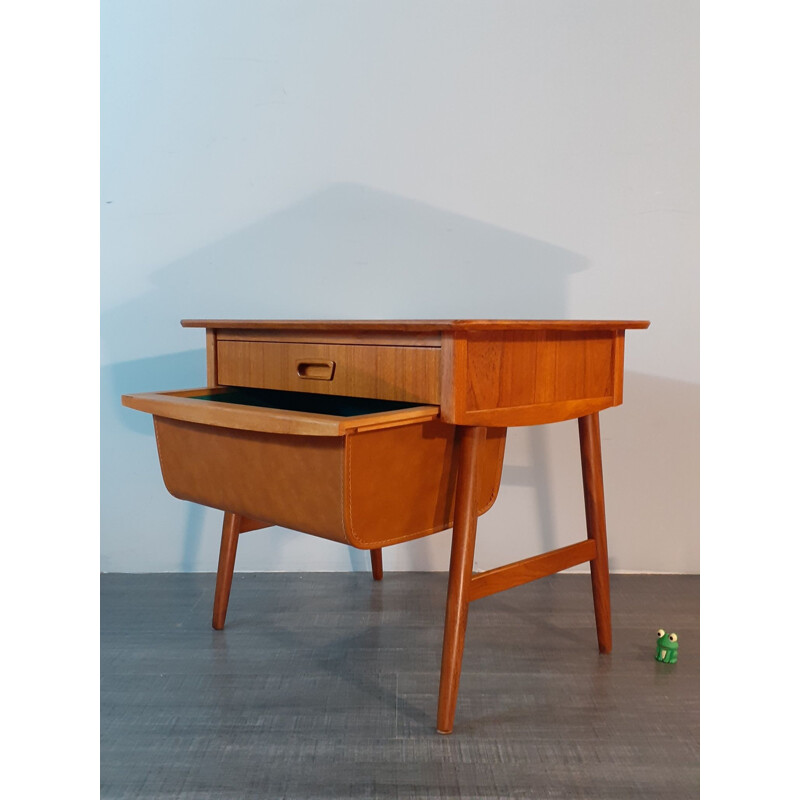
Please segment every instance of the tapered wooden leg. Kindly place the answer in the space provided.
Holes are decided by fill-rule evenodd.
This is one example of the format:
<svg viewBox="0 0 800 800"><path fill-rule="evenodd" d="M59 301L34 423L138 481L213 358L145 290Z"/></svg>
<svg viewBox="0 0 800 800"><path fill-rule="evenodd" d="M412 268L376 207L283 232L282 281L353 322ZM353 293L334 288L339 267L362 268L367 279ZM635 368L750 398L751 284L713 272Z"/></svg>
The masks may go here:
<svg viewBox="0 0 800 800"><path fill-rule="evenodd" d="M608 557L599 422L598 412L578 419L585 505L588 537L594 540L596 545L596 557L590 561L591 576L598 644L601 653L610 653L612 648L612 638Z"/></svg>
<svg viewBox="0 0 800 800"><path fill-rule="evenodd" d="M375 581L380 581L383 576L382 551L380 548L370 550L371 564L373 577Z"/></svg>
<svg viewBox="0 0 800 800"><path fill-rule="evenodd" d="M486 434L486 427L462 427L460 433L457 478L453 529L439 694L437 722L437 732L444 734L452 733L456 707L468 613L470 585L472 577L477 519L477 468L479 447Z"/></svg>
<svg viewBox="0 0 800 800"><path fill-rule="evenodd" d="M241 515L230 512L225 512L224 516L214 603L212 618L212 627L217 630L222 630L224 627L231 587L239 535L242 523Z"/></svg>

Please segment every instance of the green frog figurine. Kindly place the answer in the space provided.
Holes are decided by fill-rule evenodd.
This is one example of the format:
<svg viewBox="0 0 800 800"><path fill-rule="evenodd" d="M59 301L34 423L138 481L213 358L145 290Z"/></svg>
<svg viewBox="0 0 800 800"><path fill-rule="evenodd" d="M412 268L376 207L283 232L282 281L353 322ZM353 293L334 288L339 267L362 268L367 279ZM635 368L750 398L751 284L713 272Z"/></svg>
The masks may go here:
<svg viewBox="0 0 800 800"><path fill-rule="evenodd" d="M655 655L655 659L660 662L672 664L677 663L678 651L678 636L674 632L667 635L664 629L657 630L657 647Z"/></svg>

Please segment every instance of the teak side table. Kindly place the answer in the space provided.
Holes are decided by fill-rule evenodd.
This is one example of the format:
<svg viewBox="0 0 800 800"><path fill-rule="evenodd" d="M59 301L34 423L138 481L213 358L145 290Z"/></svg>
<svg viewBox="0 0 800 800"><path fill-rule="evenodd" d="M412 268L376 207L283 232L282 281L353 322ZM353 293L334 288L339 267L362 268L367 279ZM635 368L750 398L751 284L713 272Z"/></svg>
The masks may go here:
<svg viewBox="0 0 800 800"><path fill-rule="evenodd" d="M441 320L433 321L299 321L183 320L183 326L206 329L207 386L196 389L122 396L123 405L153 414L162 475L169 491L175 496L225 511L212 621L215 630L224 627L239 534L275 524L370 550L374 580L382 579L382 547L453 528L436 730L449 734L453 728L469 604L475 600L589 561L599 650L607 654L612 644L604 498L598 413L622 402L624 331L649 327L646 321ZM477 518L493 504L499 488L507 427L549 423L577 418L588 537L583 541L476 575L472 574Z"/></svg>

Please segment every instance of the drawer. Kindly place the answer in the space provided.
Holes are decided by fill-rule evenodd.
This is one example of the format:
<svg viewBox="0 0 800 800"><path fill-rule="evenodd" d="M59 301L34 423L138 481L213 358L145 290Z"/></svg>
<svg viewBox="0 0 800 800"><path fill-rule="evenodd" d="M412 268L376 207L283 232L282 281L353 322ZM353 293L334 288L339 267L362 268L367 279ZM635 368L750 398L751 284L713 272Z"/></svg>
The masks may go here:
<svg viewBox="0 0 800 800"><path fill-rule="evenodd" d="M217 380L220 385L253 387L320 394L373 398L419 403L440 403L440 347L253 341L231 340L220 338L216 342Z"/></svg>
<svg viewBox="0 0 800 800"><path fill-rule="evenodd" d="M203 388L188 391L124 396L123 405L153 414L160 463L166 487L176 497L366 549L402 542L452 527L456 474L456 428L438 420L438 408L384 401L272 391ZM506 429L490 429L479 453L478 511L483 514L494 502L500 483Z"/></svg>

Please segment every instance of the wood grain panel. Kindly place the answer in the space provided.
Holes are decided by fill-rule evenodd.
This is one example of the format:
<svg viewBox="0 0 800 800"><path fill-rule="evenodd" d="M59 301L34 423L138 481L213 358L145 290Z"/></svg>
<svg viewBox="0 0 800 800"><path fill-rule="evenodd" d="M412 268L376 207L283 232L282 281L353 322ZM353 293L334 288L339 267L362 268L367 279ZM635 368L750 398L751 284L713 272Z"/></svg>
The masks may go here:
<svg viewBox="0 0 800 800"><path fill-rule="evenodd" d="M447 380L442 391L442 418L449 422L466 425L532 425L568 419L614 405L622 366L619 338L624 331L589 329L583 331L565 330L498 331L482 330L464 332L443 336L442 355L450 363L443 363L443 374Z"/></svg>
<svg viewBox="0 0 800 800"><path fill-rule="evenodd" d="M467 341L467 410L514 407L613 395L613 332L582 334L556 332L516 333L481 333L469 334Z"/></svg>
<svg viewBox="0 0 800 800"><path fill-rule="evenodd" d="M348 500L345 511L345 521L349 542L357 548L368 549L390 545L450 528L454 523L455 491L458 469L457 458L456 429L437 420L420 425L347 435L345 493ZM494 428L480 442L476 486L476 512L479 517L492 506L499 492L506 435L505 428Z"/></svg>
<svg viewBox="0 0 800 800"><path fill-rule="evenodd" d="M438 403L440 394L440 349L432 347L404 347L313 343L234 341L219 339L217 345L218 381L223 385L240 386L425 403ZM332 380L312 380L302 378L298 373L298 362L331 361L335 363Z"/></svg>

